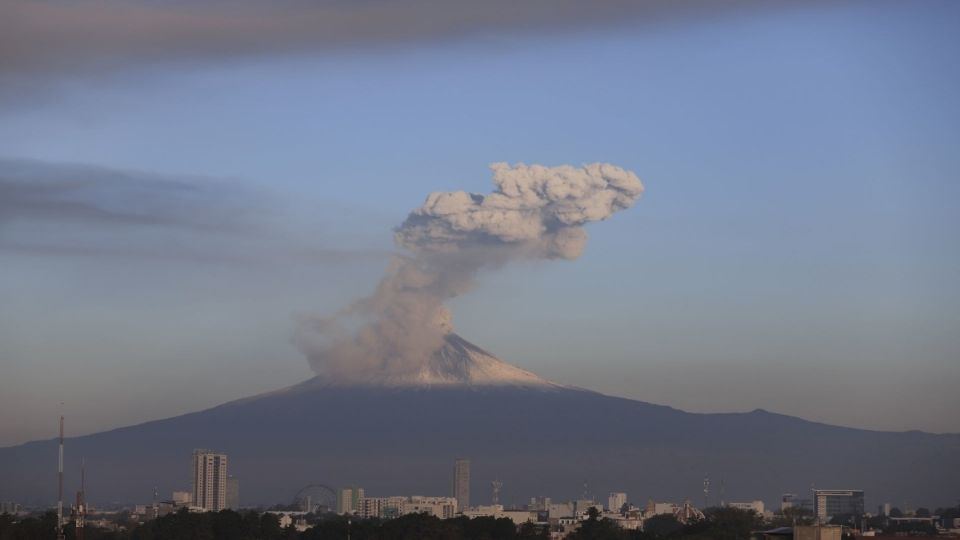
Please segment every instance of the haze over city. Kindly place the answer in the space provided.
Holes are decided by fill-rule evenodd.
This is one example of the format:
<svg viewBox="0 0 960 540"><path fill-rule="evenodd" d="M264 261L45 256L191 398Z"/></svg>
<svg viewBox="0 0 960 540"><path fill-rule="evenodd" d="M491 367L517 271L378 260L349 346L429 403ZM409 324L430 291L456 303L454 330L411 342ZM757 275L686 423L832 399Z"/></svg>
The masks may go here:
<svg viewBox="0 0 960 540"><path fill-rule="evenodd" d="M503 6L427 1L407 10L295 4L270 14L248 3L227 18L216 7L152 6L97 1L79 5L12 2L0 23L0 447L55 436L57 415L69 410L69 435L80 435L188 413L325 375L348 381L407 376L445 346L449 329L509 363L553 383L704 413L765 410L832 425L887 431L960 432L960 311L958 227L960 120L956 103L959 4L944 2L691 3L680 9L667 2Z"/></svg>

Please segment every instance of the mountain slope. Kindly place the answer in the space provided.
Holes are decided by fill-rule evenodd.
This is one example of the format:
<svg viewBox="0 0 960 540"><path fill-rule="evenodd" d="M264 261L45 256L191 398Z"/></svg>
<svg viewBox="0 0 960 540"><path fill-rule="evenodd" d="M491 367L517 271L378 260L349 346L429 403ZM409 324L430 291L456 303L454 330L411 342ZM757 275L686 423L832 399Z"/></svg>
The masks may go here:
<svg viewBox="0 0 960 540"><path fill-rule="evenodd" d="M456 337L447 359L429 376L429 383L391 380L350 386L316 378L280 391L238 400L205 411L66 440L67 493L77 483L80 457L86 458L88 495L94 503L151 500L154 485L163 496L175 489L188 489L191 449L203 446L229 453L231 473L240 478L243 504L289 501L300 487L313 483L364 486L369 494L448 494L453 460L464 455L472 460L474 503L489 501L489 481L502 479L504 501L518 504L537 494L557 498L578 497L586 480L589 490L604 498L608 491L627 491L632 502L643 503L648 497L702 501L702 478L708 472L716 487L723 479L727 500L762 498L772 505L783 492L807 493L811 486L865 488L869 505L881 502L935 506L953 502L960 479L960 435L876 432L830 426L761 411L739 414L692 414L666 407L553 384L504 363ZM29 502L53 501L55 494L56 441L48 440L0 449L0 498ZM476 366L477 350L496 361L483 370Z"/></svg>

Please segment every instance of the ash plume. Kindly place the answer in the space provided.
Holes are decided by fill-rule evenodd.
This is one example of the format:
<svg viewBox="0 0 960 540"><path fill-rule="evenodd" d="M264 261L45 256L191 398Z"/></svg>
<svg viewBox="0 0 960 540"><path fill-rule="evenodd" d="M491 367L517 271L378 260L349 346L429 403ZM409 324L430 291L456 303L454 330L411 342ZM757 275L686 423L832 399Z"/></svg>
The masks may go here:
<svg viewBox="0 0 960 540"><path fill-rule="evenodd" d="M607 219L616 212L631 207L645 189L635 173L609 164L596 163L582 167L495 163L491 165L495 190L485 195L461 191L433 193L395 229L395 243L406 252L394 258L374 293L330 317L304 317L295 339L317 373L335 380L361 382L374 374L400 375L417 373L426 368L453 329L445 301L470 291L479 270L493 269L514 260L559 259L573 260L580 256L586 243L585 223Z"/></svg>

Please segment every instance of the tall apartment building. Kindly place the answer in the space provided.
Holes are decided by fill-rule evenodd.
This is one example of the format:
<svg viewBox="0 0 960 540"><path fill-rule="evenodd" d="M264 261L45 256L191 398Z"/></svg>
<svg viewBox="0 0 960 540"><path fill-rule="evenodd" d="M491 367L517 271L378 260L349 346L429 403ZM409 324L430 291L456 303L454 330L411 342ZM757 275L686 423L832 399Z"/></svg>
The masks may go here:
<svg viewBox="0 0 960 540"><path fill-rule="evenodd" d="M20 510L20 505L12 501L8 502L4 502L0 501L0 514L17 514Z"/></svg>
<svg viewBox="0 0 960 540"><path fill-rule="evenodd" d="M203 449L198 449L193 451L192 497L193 505L208 511L220 511L227 507L226 499L227 495L227 455Z"/></svg>
<svg viewBox="0 0 960 540"><path fill-rule="evenodd" d="M608 510L611 512L620 512L621 508L627 503L627 494L622 492L610 492L608 499Z"/></svg>
<svg viewBox="0 0 960 540"><path fill-rule="evenodd" d="M338 514L351 514L360 512L359 500L365 498L364 489L359 487L347 487L345 488L340 488L337 493L337 497L336 510Z"/></svg>
<svg viewBox="0 0 960 540"><path fill-rule="evenodd" d="M863 516L864 512L864 492L861 490L819 490L814 490L814 513L819 522L824 523L828 521L831 516L850 515L859 518Z"/></svg>
<svg viewBox="0 0 960 540"><path fill-rule="evenodd" d="M462 511L470 507L470 463L468 459L458 459L455 461L454 474L453 497L457 499L457 507L458 511Z"/></svg>

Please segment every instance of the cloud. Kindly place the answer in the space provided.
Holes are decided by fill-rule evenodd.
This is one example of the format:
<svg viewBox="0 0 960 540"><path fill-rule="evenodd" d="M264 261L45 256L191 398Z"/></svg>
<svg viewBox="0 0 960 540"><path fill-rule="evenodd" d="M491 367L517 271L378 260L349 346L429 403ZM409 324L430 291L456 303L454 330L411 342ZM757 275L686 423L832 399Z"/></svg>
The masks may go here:
<svg viewBox="0 0 960 540"><path fill-rule="evenodd" d="M682 2L671 0L490 0L479 2L469 0L341 1L280 0L275 2L214 0L150 2L139 0L9 0L0 4L0 75L23 77L55 72L83 72L90 69L139 66L165 60L192 59L306 50L332 50L343 47L392 44L485 33L580 30L625 23L651 23L691 17L708 17L735 11L805 6L818 2L792 0L773 3L756 0L694 0Z"/></svg>
<svg viewBox="0 0 960 540"><path fill-rule="evenodd" d="M160 259L215 263L268 264L282 262L313 262L336 263L388 257L387 253L369 250L306 246L288 239L262 224L263 220L275 212L275 204L267 194L255 191L237 181L191 176L169 176L83 164L0 158L0 252L29 256L52 256Z"/></svg>
<svg viewBox="0 0 960 540"><path fill-rule="evenodd" d="M330 317L304 317L296 339L316 373L334 380L352 382L423 373L454 327L444 302L469 291L479 270L497 268L512 261L528 259L574 259L580 256L586 241L585 224L610 218L614 213L631 207L645 189L636 174L613 165L597 163L580 167L493 163L495 191L485 195L460 191L430 193L422 206L414 210L395 231L395 242L408 253L395 257L374 293Z"/></svg>
<svg viewBox="0 0 960 540"><path fill-rule="evenodd" d="M136 171L122 170L83 164L59 163L14 159L0 159L0 224L16 221L73 223L135 227L168 227L198 229L229 229L241 226L234 215L245 204L251 204L252 199L241 195L241 189L207 179L193 177L173 178Z"/></svg>

